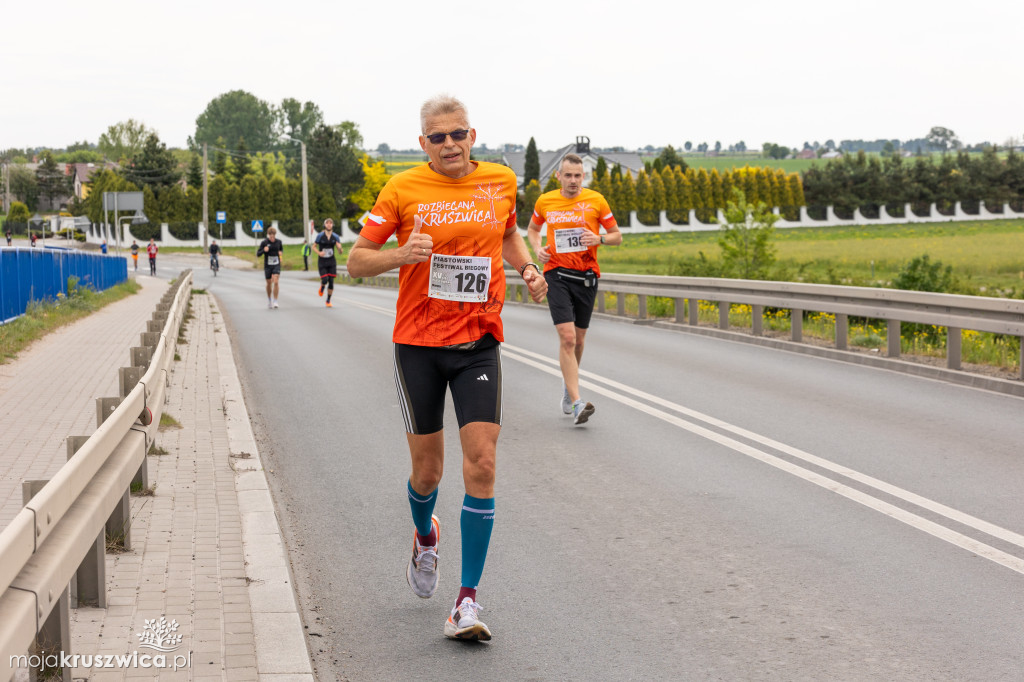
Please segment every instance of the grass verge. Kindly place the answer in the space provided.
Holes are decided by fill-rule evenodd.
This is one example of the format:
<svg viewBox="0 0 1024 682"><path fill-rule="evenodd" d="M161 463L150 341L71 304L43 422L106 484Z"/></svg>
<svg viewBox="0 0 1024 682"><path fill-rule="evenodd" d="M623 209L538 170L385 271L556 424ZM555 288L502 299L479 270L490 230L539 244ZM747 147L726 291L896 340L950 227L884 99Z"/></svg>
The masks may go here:
<svg viewBox="0 0 1024 682"><path fill-rule="evenodd" d="M72 323L108 305L138 292L141 287L135 280L130 279L102 292L96 292L90 289L76 286L70 287L71 293L68 297L60 296L57 301L32 302L24 315L0 327L0 364L4 364L15 358L35 341L57 329Z"/></svg>

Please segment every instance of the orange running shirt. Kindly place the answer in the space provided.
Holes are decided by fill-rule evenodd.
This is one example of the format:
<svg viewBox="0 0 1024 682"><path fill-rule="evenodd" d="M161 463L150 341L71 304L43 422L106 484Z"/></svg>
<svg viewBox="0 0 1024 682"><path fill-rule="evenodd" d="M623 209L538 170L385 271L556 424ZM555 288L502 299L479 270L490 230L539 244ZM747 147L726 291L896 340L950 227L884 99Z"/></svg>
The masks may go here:
<svg viewBox="0 0 1024 682"><path fill-rule="evenodd" d="M600 272L597 260L597 246L585 247L579 243L580 228L599 234L599 226L612 227L618 225L606 200L599 192L584 188L577 197L570 199L564 197L558 189L541 195L535 205L532 222L538 228L546 222L547 226L546 236L551 258L545 265L545 272L560 267L582 271L592 269L600 278Z"/></svg>
<svg viewBox="0 0 1024 682"><path fill-rule="evenodd" d="M516 176L510 168L493 163L475 162L476 168L469 175L455 179L436 173L426 164L401 173L391 178L379 195L360 235L382 245L395 233L400 247L405 244L414 226L414 215L421 215L423 222L421 232L433 238L431 261L401 266L399 273L399 292L393 338L394 343L436 347L472 342L488 333L503 342L501 313L506 291L502 250L506 230L516 226Z"/></svg>

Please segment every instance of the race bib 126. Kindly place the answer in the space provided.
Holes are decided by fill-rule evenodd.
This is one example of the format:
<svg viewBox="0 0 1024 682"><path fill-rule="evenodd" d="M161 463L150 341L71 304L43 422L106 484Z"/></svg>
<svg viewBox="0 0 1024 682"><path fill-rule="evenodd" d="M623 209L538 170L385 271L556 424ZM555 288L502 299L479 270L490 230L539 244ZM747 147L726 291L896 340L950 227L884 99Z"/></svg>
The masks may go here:
<svg viewBox="0 0 1024 682"><path fill-rule="evenodd" d="M491 259L487 257L462 256L437 254L431 254L430 271L429 297L454 301L487 302L491 273Z"/></svg>

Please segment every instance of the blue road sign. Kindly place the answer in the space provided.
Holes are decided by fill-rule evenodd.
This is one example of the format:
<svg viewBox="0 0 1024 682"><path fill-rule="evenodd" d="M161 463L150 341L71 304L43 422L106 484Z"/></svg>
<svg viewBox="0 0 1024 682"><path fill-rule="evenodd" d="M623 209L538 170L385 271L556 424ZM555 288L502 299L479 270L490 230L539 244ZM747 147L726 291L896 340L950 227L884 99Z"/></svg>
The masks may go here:
<svg viewBox="0 0 1024 682"><path fill-rule="evenodd" d="M226 211L216 211L216 222L220 224L226 222Z"/></svg>
<svg viewBox="0 0 1024 682"><path fill-rule="evenodd" d="M253 232L262 232L264 230L262 220L253 220L251 228Z"/></svg>

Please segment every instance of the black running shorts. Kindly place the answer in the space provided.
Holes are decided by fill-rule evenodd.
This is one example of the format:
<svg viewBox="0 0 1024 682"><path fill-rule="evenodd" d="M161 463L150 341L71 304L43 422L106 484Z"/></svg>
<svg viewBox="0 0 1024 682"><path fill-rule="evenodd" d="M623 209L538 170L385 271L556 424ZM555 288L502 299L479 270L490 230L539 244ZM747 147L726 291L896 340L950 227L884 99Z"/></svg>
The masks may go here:
<svg viewBox="0 0 1024 682"><path fill-rule="evenodd" d="M264 270L265 272L265 279L270 280L273 275L280 275L281 271L281 267L280 264L270 266L265 266Z"/></svg>
<svg viewBox="0 0 1024 682"><path fill-rule="evenodd" d="M464 350L396 344L394 350L395 378L406 431L410 433L424 435L442 430L446 391L450 388L460 429L471 421L501 424L502 396L500 345L492 336L486 335L479 343L480 347Z"/></svg>
<svg viewBox="0 0 1024 682"><path fill-rule="evenodd" d="M333 260L329 263L318 263L318 269L320 278L331 277L333 278L337 276L337 260Z"/></svg>
<svg viewBox="0 0 1024 682"><path fill-rule="evenodd" d="M575 271L564 272L559 268L545 272L545 278L548 285L547 299L552 320L555 325L572 322L576 328L586 329L589 327L597 292L597 278L590 276L593 286L586 286L582 273Z"/></svg>

